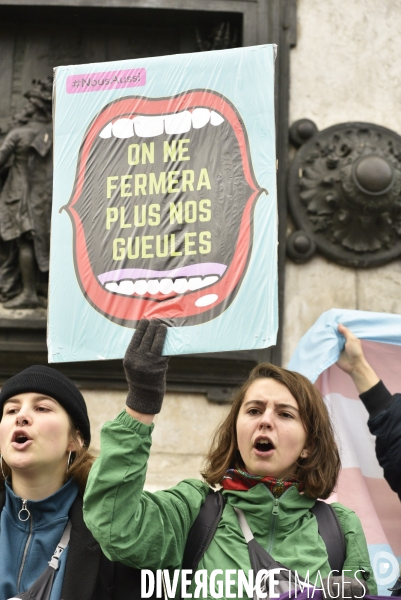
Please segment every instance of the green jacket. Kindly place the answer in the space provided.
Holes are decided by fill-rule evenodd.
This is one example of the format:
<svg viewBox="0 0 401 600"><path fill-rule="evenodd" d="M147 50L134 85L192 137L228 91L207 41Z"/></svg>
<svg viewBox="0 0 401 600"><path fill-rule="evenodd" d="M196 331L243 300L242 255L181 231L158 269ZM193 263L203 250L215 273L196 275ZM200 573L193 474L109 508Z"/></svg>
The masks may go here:
<svg viewBox="0 0 401 600"><path fill-rule="evenodd" d="M194 479L185 480L169 490L152 493L143 491L153 428L135 420L124 411L112 422L106 423L101 432L101 453L91 470L84 499L84 520L109 559L137 568L152 569L180 569L188 533L210 489L205 483ZM247 571L251 568L247 546L233 508L238 507L243 510L255 538L276 560L304 577L309 573L309 580L314 584L318 570L323 578L330 573L325 544L318 533L317 521L309 509L315 502L291 487L277 501L265 485L261 483L247 491L224 491L226 505L214 538L197 568L210 572L215 569L230 569ZM366 570L365 578L372 594L377 592L362 526L355 513L338 503L333 503L345 536L347 548L344 569L348 577L354 577L355 570ZM278 515L272 514L275 504L278 508Z"/></svg>

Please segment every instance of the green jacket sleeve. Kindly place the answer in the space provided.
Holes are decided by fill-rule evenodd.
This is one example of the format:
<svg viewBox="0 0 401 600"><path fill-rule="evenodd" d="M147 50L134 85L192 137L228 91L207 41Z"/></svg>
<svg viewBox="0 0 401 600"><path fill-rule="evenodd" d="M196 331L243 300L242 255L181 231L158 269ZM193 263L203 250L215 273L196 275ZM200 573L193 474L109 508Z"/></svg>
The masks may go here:
<svg viewBox="0 0 401 600"><path fill-rule="evenodd" d="M377 595L377 586L375 581L372 567L370 561L366 540L361 523L357 515L349 509L338 503L332 503L331 505L335 510L344 533L346 544L346 557L343 569L345 571L343 576L353 577L357 577L362 583L366 582L371 595Z"/></svg>
<svg viewBox="0 0 401 600"><path fill-rule="evenodd" d="M199 480L187 480L172 488L161 492L149 493L143 491L151 442L152 427L139 422L123 411L114 421L105 424L101 433L101 452L90 472L84 500L84 517L86 524L100 544L103 551L110 560L118 561L135 568L159 569L164 568L171 569L180 568L188 533L210 488Z"/></svg>

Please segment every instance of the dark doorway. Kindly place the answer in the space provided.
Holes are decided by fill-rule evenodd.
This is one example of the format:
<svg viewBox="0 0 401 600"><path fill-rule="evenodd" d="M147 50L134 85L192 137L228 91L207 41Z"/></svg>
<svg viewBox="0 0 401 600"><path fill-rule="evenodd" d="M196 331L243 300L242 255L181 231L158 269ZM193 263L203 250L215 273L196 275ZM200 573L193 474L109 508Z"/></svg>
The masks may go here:
<svg viewBox="0 0 401 600"><path fill-rule="evenodd" d="M2 64L0 79L1 98L0 103L0 118L6 118L24 103L23 93L31 86L33 79L42 79L52 74L53 68L57 66L137 58L198 51L203 48L224 45L228 47L242 45L242 13L213 13L197 11L133 8L46 6L3 6L0 11L0 53Z"/></svg>

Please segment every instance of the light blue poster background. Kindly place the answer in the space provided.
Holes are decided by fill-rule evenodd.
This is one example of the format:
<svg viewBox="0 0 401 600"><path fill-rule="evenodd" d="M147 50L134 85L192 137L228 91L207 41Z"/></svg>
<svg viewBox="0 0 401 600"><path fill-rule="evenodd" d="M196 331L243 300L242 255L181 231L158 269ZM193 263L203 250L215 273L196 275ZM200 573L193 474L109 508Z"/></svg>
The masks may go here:
<svg viewBox="0 0 401 600"><path fill-rule="evenodd" d="M78 152L89 124L103 107L114 100L133 95L155 98L172 96L193 89L208 89L222 94L233 103L244 122L250 146L251 161L258 186L267 190L269 195L262 193L256 203L253 220L254 236L250 261L239 291L230 306L217 318L199 325L169 328L163 353L172 355L177 354L264 348L275 344L278 322L276 169L275 146L274 99L274 69L275 47L270 45L221 51L55 68L54 169L48 331L49 362L59 362L113 359L122 357L133 333L133 329L113 323L91 306L82 293L75 274L73 255L73 228L69 215L61 208L69 202L75 181ZM67 76L117 70L129 68L145 68L147 76L145 86L83 93L66 94Z"/></svg>

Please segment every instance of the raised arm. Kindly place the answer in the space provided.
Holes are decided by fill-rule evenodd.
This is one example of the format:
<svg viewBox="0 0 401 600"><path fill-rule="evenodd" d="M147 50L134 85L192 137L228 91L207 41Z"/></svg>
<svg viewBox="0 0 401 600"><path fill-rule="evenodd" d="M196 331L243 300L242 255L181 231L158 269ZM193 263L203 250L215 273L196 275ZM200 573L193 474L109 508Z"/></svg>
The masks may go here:
<svg viewBox="0 0 401 600"><path fill-rule="evenodd" d="M208 492L208 485L196 480L187 480L168 490L152 494L143 491L151 442L152 423L154 415L160 411L164 394L168 357L161 356L167 328L158 321L141 321L126 352L124 363L129 390L126 409L113 421L105 424L101 433L101 452L90 473L84 500L84 516L86 524L100 544L107 557L132 567L154 569L180 567L188 533Z"/></svg>
<svg viewBox="0 0 401 600"><path fill-rule="evenodd" d="M338 324L338 330L346 339L344 347L336 364L351 377L365 406L369 413L370 418L373 418L391 406L395 399L386 388L367 361L363 352L361 341L347 328L343 324Z"/></svg>
<svg viewBox="0 0 401 600"><path fill-rule="evenodd" d="M166 374L169 360L169 356L161 356L167 332L167 326L156 320L149 321L142 318L126 351L123 363L129 390L126 402L128 414L139 421L149 425L153 422L154 415L160 412L166 387Z"/></svg>
<svg viewBox="0 0 401 600"><path fill-rule="evenodd" d="M339 323L338 330L345 338L345 344L337 364L342 370L349 374L354 382L359 394L364 393L379 382L379 378L367 361L364 355L361 342L348 328Z"/></svg>
<svg viewBox="0 0 401 600"><path fill-rule="evenodd" d="M351 376L358 390L361 399L369 413L368 425L372 434L376 436L376 453L378 460L384 471L384 475L392 489L401 497L401 394L391 394L369 364L364 355L361 342L349 329L340 324L337 329L346 339L345 345L337 364L343 370Z"/></svg>

